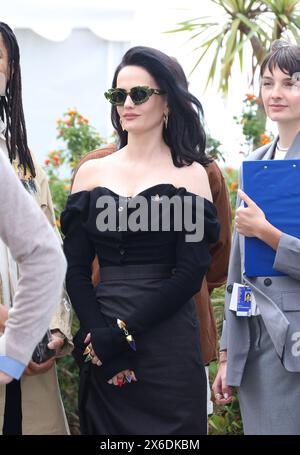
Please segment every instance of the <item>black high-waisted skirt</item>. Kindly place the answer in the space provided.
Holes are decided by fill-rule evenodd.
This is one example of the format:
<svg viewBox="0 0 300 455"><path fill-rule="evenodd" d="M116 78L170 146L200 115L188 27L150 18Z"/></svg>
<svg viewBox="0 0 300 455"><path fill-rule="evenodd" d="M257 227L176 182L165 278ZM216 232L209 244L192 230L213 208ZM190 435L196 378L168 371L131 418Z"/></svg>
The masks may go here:
<svg viewBox="0 0 300 455"><path fill-rule="evenodd" d="M88 362L81 370L79 405L82 434L116 435L198 435L207 433L207 388L205 371L202 362L199 341L199 324L197 319L194 299L190 299L170 318L158 324L136 339L137 350L134 356L134 371L138 381L120 387L108 384L101 374L101 368ZM161 280L170 278L171 268L166 265L132 265L100 268L101 281L96 289L97 297L102 313L110 318L126 320L129 314L142 303L145 295L161 285Z"/></svg>

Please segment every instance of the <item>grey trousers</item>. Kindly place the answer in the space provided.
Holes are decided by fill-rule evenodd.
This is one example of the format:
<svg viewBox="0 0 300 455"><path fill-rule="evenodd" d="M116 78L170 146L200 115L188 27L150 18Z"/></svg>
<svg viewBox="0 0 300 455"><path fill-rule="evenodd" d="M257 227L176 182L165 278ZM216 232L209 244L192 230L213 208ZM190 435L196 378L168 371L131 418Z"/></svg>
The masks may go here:
<svg viewBox="0 0 300 455"><path fill-rule="evenodd" d="M241 411L244 427L244 434L253 435L300 435L300 373L291 373L284 369L267 332L261 316L249 318L250 336L250 349L243 376L242 383L238 390Z"/></svg>

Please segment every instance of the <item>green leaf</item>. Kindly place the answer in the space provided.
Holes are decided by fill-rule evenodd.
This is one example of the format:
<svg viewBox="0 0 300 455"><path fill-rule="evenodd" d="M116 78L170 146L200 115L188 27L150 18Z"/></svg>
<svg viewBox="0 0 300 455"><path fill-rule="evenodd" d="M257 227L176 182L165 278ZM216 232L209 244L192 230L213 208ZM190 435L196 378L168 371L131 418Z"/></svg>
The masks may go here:
<svg viewBox="0 0 300 455"><path fill-rule="evenodd" d="M232 23L229 36L226 44L226 48L225 52L224 61L225 67L227 63L231 62L234 57L234 50L236 46L237 38L237 33L239 28L240 22L240 21L237 17Z"/></svg>
<svg viewBox="0 0 300 455"><path fill-rule="evenodd" d="M222 46L223 40L223 35L220 35L217 41L217 46L215 52L215 56L214 56L212 64L210 70L205 88L206 89L207 89L209 82L214 80L215 76L218 59L219 53Z"/></svg>
<svg viewBox="0 0 300 455"><path fill-rule="evenodd" d="M208 40L200 46L205 48L204 50L196 62L196 63L192 69L191 74L199 64L209 49L216 39L217 39L222 36L223 36L222 33L219 33L219 34Z"/></svg>
<svg viewBox="0 0 300 455"><path fill-rule="evenodd" d="M240 20L242 22L252 31L255 33L262 35L267 39L269 39L269 38L266 32L256 23L248 19L245 15L238 13L237 16Z"/></svg>

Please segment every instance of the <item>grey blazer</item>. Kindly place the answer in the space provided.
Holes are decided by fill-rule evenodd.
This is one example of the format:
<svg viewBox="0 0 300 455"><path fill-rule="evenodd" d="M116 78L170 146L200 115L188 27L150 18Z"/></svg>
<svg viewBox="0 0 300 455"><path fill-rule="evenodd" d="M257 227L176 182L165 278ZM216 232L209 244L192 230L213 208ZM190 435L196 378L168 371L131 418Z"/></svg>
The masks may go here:
<svg viewBox="0 0 300 455"><path fill-rule="evenodd" d="M264 322L279 357L287 371L300 372L300 239L283 233L280 239L273 266L277 270L283 272L288 276L259 277L251 278L244 276L244 237L234 231L225 299L225 310L223 328L220 344L220 350L227 350L227 384L233 386L239 386L241 382L244 368L250 346L250 339L248 318L236 316L229 308L233 282L244 283L250 286L254 294ZM277 137L272 143L262 147L250 154L247 160L262 160L271 159L278 139ZM300 159L300 131L287 153L285 159ZM237 208L241 201L237 200ZM300 210L299 206L294 210Z"/></svg>

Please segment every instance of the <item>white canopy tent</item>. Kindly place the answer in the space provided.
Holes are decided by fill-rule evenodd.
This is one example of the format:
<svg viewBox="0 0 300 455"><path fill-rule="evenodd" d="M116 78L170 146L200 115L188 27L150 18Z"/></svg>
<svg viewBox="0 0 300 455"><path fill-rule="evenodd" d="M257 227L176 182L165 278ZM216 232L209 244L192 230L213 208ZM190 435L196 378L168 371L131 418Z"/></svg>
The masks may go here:
<svg viewBox="0 0 300 455"><path fill-rule="evenodd" d="M30 147L42 163L48 152L57 146L56 120L70 108L75 108L91 122L103 137L108 137L112 131L109 120L110 108L102 93L110 87L114 70L124 53L130 46L130 32L135 14L128 1L128 7L118 7L119 1L108 7L102 7L99 1L70 1L61 2L56 0L46 1L14 1L2 8L0 19L13 27L20 46L23 90L23 100Z"/></svg>
<svg viewBox="0 0 300 455"><path fill-rule="evenodd" d="M194 44L186 45L187 36L180 34L167 35L161 32L175 28L176 23L188 18L211 14L213 2L195 2L195 0L167 0L150 2L145 0L59 0L12 0L1 5L0 20L8 23L15 31L20 45L23 86L23 99L30 146L39 160L43 162L48 152L57 147L56 133L56 120L69 108L75 108L91 122L103 137L108 137L112 131L110 120L110 107L102 94L110 86L114 70L126 50L133 45L146 45L156 47L177 58L188 75L194 64L196 55L193 51ZM232 119L234 115L239 115L243 94L248 91L246 78L235 69L231 92L227 100L222 99L215 86L211 87L203 94L208 68L204 62L199 69L189 77L191 91L202 100L204 107L207 123L212 135L223 142L225 150L230 151L231 164L238 165L242 158L238 154L241 137L240 129Z"/></svg>
<svg viewBox="0 0 300 455"><path fill-rule="evenodd" d="M96 36L89 28L79 28L73 29L65 41L51 41L39 35L32 30L19 28L15 30L22 53L23 101L31 147L39 157L44 156L56 145L56 120L69 108L75 108L89 120L95 126L102 136L107 137L112 131L109 120L110 108L103 94L105 90L110 87L114 68L116 67L125 51L129 46L128 42L109 41Z"/></svg>

